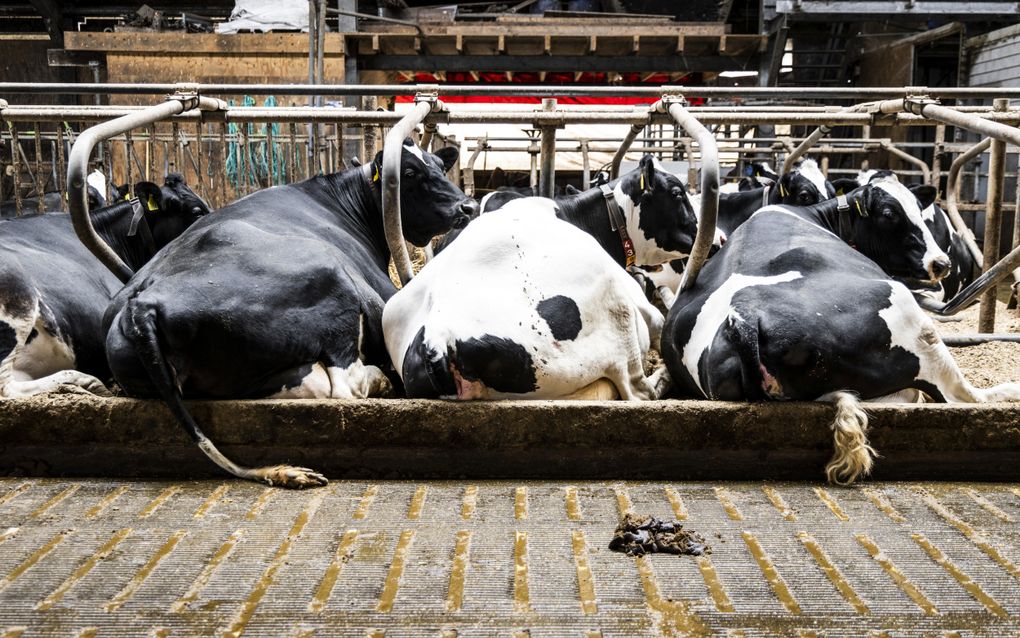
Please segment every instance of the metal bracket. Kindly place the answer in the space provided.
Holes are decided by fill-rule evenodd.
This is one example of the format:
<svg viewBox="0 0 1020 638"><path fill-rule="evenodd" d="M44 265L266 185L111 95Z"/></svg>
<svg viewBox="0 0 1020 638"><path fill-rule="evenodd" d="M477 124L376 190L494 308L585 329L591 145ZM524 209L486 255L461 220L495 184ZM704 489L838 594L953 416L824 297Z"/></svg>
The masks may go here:
<svg viewBox="0 0 1020 638"><path fill-rule="evenodd" d="M682 94L678 93L667 93L662 96L660 101L661 101L664 111L668 111L668 107L673 104L679 104L685 108L689 106L688 102Z"/></svg>
<svg viewBox="0 0 1020 638"><path fill-rule="evenodd" d="M903 100L904 111L911 113L915 115L920 115L924 107L932 104L939 105L941 101L932 98L926 93L922 93L915 95L908 90L907 95Z"/></svg>

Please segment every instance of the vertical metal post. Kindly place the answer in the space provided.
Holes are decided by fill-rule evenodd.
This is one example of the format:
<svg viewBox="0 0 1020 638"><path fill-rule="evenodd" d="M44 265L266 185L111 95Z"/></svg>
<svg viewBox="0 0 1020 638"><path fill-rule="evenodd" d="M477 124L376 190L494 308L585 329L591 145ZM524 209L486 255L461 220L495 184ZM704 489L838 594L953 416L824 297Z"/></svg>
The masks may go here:
<svg viewBox="0 0 1020 638"><path fill-rule="evenodd" d="M539 147L538 140L532 136L528 150L530 157L530 166L529 185L531 188L533 194L538 192L538 159Z"/></svg>
<svg viewBox="0 0 1020 638"><path fill-rule="evenodd" d="M41 122L34 122L34 143L35 165L35 173L34 180L37 199L37 212L41 213L45 212L45 187L46 179L43 172L42 151Z"/></svg>
<svg viewBox="0 0 1020 638"><path fill-rule="evenodd" d="M933 150L932 170L931 171L932 185L939 190L942 174L942 162L945 145L946 124L940 124L936 126Z"/></svg>
<svg viewBox="0 0 1020 638"><path fill-rule="evenodd" d="M367 124L362 127L362 136L363 144L359 152L361 159L364 163L368 163L372 161L376 153L377 141L377 136L378 132L376 126ZM375 111L377 107L377 100L376 96L362 96L361 107L363 111ZM351 159L348 156L346 160Z"/></svg>
<svg viewBox="0 0 1020 638"><path fill-rule="evenodd" d="M63 122L57 122L57 129L56 159L57 163L57 182L58 190L64 190L63 184L66 184L66 169ZM63 211L67 210L66 197L60 197L61 205L60 210Z"/></svg>
<svg viewBox="0 0 1020 638"><path fill-rule="evenodd" d="M1005 141L993 140L991 145L989 162L983 254L983 271L987 272L999 259L999 247L1001 236L1001 209L1005 172ZM994 286L981 295L978 330L982 333L994 333L996 302L996 290ZM993 100L993 111L1004 111L1008 109L1009 99L1000 99Z"/></svg>
<svg viewBox="0 0 1020 638"><path fill-rule="evenodd" d="M582 190L586 190L590 188L590 168L589 145L587 140L584 139L580 141L580 150L582 157Z"/></svg>
<svg viewBox="0 0 1020 638"><path fill-rule="evenodd" d="M9 121L8 126L11 136L11 147L13 170L13 183L16 215L21 216L23 212L23 204L21 190L20 143L17 128Z"/></svg>
<svg viewBox="0 0 1020 638"><path fill-rule="evenodd" d="M556 142L556 126L542 126L541 131L541 163L539 196L553 198L555 187L555 164ZM556 111L557 99L550 98L545 98L542 103L543 111Z"/></svg>

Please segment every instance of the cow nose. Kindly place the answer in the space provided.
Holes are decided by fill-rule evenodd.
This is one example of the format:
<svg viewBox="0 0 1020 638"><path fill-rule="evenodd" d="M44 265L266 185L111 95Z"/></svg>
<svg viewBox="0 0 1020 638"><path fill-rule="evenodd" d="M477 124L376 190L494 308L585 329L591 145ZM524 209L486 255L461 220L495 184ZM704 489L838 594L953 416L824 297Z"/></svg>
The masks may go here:
<svg viewBox="0 0 1020 638"><path fill-rule="evenodd" d="M940 256L934 260L931 266L931 275L934 280L939 280L947 276L951 269L951 263L948 257L944 256Z"/></svg>
<svg viewBox="0 0 1020 638"><path fill-rule="evenodd" d="M466 215L457 215L454 219L451 226L454 229L461 229L465 227L470 222L471 218Z"/></svg>
<svg viewBox="0 0 1020 638"><path fill-rule="evenodd" d="M467 199L460 203L457 211L469 218L472 218L478 215L480 210L480 206L478 202L472 199Z"/></svg>

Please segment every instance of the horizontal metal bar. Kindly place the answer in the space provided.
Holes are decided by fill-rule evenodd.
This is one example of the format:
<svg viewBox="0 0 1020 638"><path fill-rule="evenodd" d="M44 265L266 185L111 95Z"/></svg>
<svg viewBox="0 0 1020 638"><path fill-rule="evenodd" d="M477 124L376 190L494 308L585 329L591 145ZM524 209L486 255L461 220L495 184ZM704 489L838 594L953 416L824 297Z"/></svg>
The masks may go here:
<svg viewBox="0 0 1020 638"><path fill-rule="evenodd" d="M953 334L945 335L941 338L947 346L954 347L964 347L982 344L995 341L1016 342L1020 342L1020 334L1012 333L992 333L990 334Z"/></svg>
<svg viewBox="0 0 1020 638"><path fill-rule="evenodd" d="M592 86L518 85L509 86L488 84L484 85L443 85L438 88L441 96L500 96L521 95L537 97L589 96L658 97L666 93L679 93L689 97L740 98L825 99L895 98L923 93L934 98L987 99L998 98L1020 98L1020 87L985 88L981 87L703 87L668 85L656 86ZM289 95L412 96L418 93L436 90L436 85L300 84L210 84L188 85L202 94L246 95ZM81 95L168 94L178 90L179 85L167 83L45 83L0 82L0 94L76 94Z"/></svg>
<svg viewBox="0 0 1020 638"><path fill-rule="evenodd" d="M538 126L593 123L618 124L637 124L646 121L648 116L638 111L582 111L560 110L555 112L529 111L457 111L446 114L434 114L427 120L454 123L487 123L532 124ZM261 123L266 122L322 122L373 125L392 125L402 117L401 113L382 111L357 111L319 107L231 107L215 115L216 121ZM872 125L872 114L864 113L703 112L692 111L702 123L709 124L727 124L851 125ZM140 107L26 107L10 106L0 110L0 119L11 121L79 121L94 122L120 117L138 111ZM938 122L917 115L898 113L886 118L890 124L917 126L937 126ZM983 120L1015 126L1020 123L1020 111L974 113ZM194 121L209 117L194 111L175 116L173 120ZM658 113L652 123L669 124L669 119Z"/></svg>

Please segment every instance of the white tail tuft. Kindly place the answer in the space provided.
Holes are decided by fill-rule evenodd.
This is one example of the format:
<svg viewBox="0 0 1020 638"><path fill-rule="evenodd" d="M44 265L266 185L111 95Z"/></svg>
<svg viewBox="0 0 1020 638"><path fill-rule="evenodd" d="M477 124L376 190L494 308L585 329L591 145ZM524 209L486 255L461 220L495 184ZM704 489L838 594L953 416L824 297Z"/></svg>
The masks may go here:
<svg viewBox="0 0 1020 638"><path fill-rule="evenodd" d="M834 455L826 467L826 474L829 482L840 485L849 485L859 478L869 474L873 465L873 458L878 454L869 444L867 436L868 416L861 407L856 396L847 392L837 392L832 395L836 408L836 412L832 427L834 436Z"/></svg>

